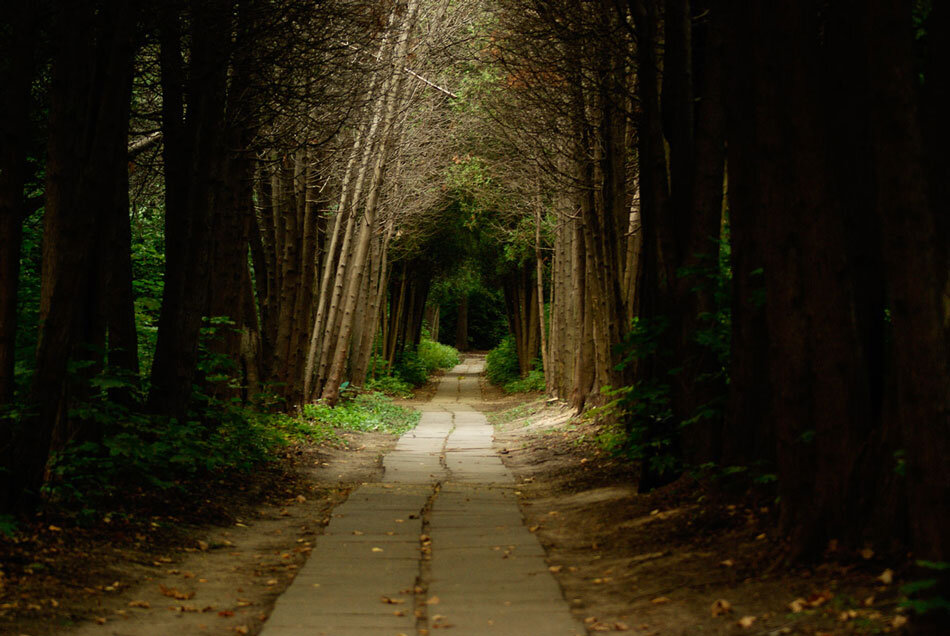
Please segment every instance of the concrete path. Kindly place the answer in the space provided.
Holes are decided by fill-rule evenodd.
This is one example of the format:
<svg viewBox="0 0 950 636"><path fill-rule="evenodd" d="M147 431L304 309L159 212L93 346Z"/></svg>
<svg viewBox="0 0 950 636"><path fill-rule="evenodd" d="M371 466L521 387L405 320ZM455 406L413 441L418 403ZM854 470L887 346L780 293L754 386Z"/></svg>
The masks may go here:
<svg viewBox="0 0 950 636"><path fill-rule="evenodd" d="M540 544L524 525L513 489L513 479L492 447L493 431L483 415L474 409L481 398L477 375L483 371L483 358L468 358L443 377L434 399L423 406L420 425L402 437L394 450L383 459L385 471L382 483L364 485L333 511L331 522L293 583L279 599L261 634L265 636L315 636L426 635L439 628L454 636L506 635L531 636L575 636L586 631L571 615L557 583L548 570Z"/></svg>

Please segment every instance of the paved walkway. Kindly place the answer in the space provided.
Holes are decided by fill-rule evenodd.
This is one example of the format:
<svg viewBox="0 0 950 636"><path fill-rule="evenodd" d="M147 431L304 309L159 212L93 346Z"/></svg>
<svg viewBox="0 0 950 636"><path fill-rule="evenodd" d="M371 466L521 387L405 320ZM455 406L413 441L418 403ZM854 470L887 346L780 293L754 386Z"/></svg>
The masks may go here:
<svg viewBox="0 0 950 636"><path fill-rule="evenodd" d="M445 375L433 400L423 406L420 425L402 437L393 451L385 457L383 482L363 485L335 510L329 525L294 582L279 599L261 634L265 636L315 636L426 635L439 628L452 636L508 635L529 636L572 636L586 632L570 613L555 580L548 570L540 544L524 525L513 490L514 480L492 448L492 428L474 406L481 399L477 376L483 369L482 358L469 358Z"/></svg>

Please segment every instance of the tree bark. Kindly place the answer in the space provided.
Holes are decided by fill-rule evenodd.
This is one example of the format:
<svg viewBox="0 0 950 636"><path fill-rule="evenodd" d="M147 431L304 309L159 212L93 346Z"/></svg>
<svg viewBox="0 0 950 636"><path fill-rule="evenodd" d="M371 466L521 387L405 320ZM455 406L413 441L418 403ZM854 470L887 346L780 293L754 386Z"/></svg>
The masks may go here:
<svg viewBox="0 0 950 636"><path fill-rule="evenodd" d="M166 191L166 273L155 356L153 361L149 405L153 411L182 421L186 419L197 371L200 328L207 308L208 280L214 199L225 154L222 142L224 124L231 28L230 0L209 4L197 3L192 17L190 54L186 82L181 49L180 17L171 8L164 11L161 33L162 113Z"/></svg>
<svg viewBox="0 0 950 636"><path fill-rule="evenodd" d="M3 506L6 510L26 510L37 502L54 436L64 444L74 434L95 432L73 430L68 419L68 369L70 361L96 359L95 353L83 349L95 326L105 329L97 319L96 280L98 276L95 258L100 232L107 231L115 219L107 213L115 203L115 176L126 168L128 115L136 6L125 2L111 1L72 7L59 7L53 17L54 52L50 93L50 112L39 336L31 397L36 413L21 429L16 444L15 466L4 475Z"/></svg>
<svg viewBox="0 0 950 636"><path fill-rule="evenodd" d="M30 103L30 91L34 73L34 43L31 34L35 33L34 15L29 3L14 3L7 11L11 38L0 44L0 83L4 88L0 95L0 407L13 399L15 386L14 376L19 266L22 237L22 224L26 217L24 188L28 172L27 161L28 136L30 131L28 116Z"/></svg>

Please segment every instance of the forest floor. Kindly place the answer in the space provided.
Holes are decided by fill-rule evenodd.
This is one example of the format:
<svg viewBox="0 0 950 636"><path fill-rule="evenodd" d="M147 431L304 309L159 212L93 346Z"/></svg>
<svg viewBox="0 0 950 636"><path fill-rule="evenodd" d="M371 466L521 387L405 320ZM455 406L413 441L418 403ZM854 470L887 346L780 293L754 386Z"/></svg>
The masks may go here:
<svg viewBox="0 0 950 636"><path fill-rule="evenodd" d="M778 551L769 533L774 526L771 509L739 500L729 501L684 480L647 496L635 493L633 467L600 451L593 424L576 421L565 406L533 396L507 396L484 382L482 407L496 427L496 447L518 481L523 515L547 551L548 561L574 613L590 633L626 631L637 634L870 634L908 631L897 606L899 578L873 556L847 560L830 553L827 562L793 570L777 566ZM151 502L151 514L145 518L112 520L84 527L52 517L38 517L30 531L14 540L0 538L0 634L25 635L126 636L255 634L323 531L332 511L358 484L379 479L381 457L393 447L397 437L383 434L346 434L347 447L299 446L290 450L281 465L210 483L186 501ZM435 391L437 378L402 404L410 405L428 400Z"/></svg>
<svg viewBox="0 0 950 636"><path fill-rule="evenodd" d="M520 485L522 511L547 552L549 563L575 613L585 623L589 633L628 631L640 635L747 634L754 635L911 633L908 618L900 611L897 566L877 560L870 552L849 559L829 552L823 563L791 569L782 565L780 548L770 535L776 525L771 508L749 500L747 495L731 499L687 478L647 495L636 493L634 466L606 454L597 443L598 426L576 419L565 405L543 399L518 404L502 398L496 388L485 385L482 391L496 428L496 444Z"/></svg>

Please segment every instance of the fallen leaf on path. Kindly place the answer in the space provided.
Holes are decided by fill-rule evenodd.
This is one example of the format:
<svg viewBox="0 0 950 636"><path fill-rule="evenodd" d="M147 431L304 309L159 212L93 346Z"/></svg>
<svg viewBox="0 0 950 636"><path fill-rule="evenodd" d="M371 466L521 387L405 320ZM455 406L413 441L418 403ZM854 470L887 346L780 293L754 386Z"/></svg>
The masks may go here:
<svg viewBox="0 0 950 636"><path fill-rule="evenodd" d="M904 616L895 616L890 625L894 628L899 628L904 626L908 623L908 619Z"/></svg>
<svg viewBox="0 0 950 636"><path fill-rule="evenodd" d="M247 626L241 625L243 626L238 626L234 627L234 631L238 634L245 635L249 633L249 629Z"/></svg>
<svg viewBox="0 0 950 636"><path fill-rule="evenodd" d="M162 595L179 600L188 600L194 597L195 593L194 591L187 592L183 592L175 588L169 588L163 584L159 584L159 590Z"/></svg>
<svg viewBox="0 0 950 636"><path fill-rule="evenodd" d="M204 551L208 550L210 546L209 543L201 540L200 539L197 543L197 544L200 550Z"/></svg>
<svg viewBox="0 0 950 636"><path fill-rule="evenodd" d="M629 625L621 621L616 621L613 626L615 631L627 631L630 629Z"/></svg>
<svg viewBox="0 0 950 636"><path fill-rule="evenodd" d="M218 612L218 616L222 617L223 618L233 617L234 615L234 611L228 610L223 610Z"/></svg>
<svg viewBox="0 0 950 636"><path fill-rule="evenodd" d="M813 594L807 598L807 602L808 606L814 608L818 607L822 605L833 598L835 596L827 589L819 593Z"/></svg>
<svg viewBox="0 0 950 636"><path fill-rule="evenodd" d="M364 534L362 531L358 530L354 530L353 532L352 530L352 534L356 536L360 536Z"/></svg>
<svg viewBox="0 0 950 636"><path fill-rule="evenodd" d="M735 565L735 561L731 559L727 559L722 561L719 564L725 567L732 567Z"/></svg>
<svg viewBox="0 0 950 636"><path fill-rule="evenodd" d="M372 550L372 552L377 553L385 551L382 548L378 547L373 547Z"/></svg>
<svg viewBox="0 0 950 636"><path fill-rule="evenodd" d="M95 619L94 619L96 623L101 625L106 623L107 621L108 620L104 617L95 617Z"/></svg>
<svg viewBox="0 0 950 636"><path fill-rule="evenodd" d="M431 596L426 602L427 605L434 605L439 604L440 600L438 596Z"/></svg>
<svg viewBox="0 0 950 636"><path fill-rule="evenodd" d="M551 573L558 573L563 569L563 565L553 565L548 568Z"/></svg>
<svg viewBox="0 0 950 636"><path fill-rule="evenodd" d="M864 548L866 549L862 549L860 553L863 559L870 560L875 554L873 549L869 548Z"/></svg>
<svg viewBox="0 0 950 636"><path fill-rule="evenodd" d="M656 604L664 604L669 602L670 600L669 598L660 596L662 597L658 597L651 600L651 603Z"/></svg>
<svg viewBox="0 0 950 636"><path fill-rule="evenodd" d="M711 613L713 617L726 615L732 612L732 607L730 602L724 599L718 599L713 604L711 608Z"/></svg>
<svg viewBox="0 0 950 636"><path fill-rule="evenodd" d="M893 578L894 574L892 569L888 568L883 571L884 572L876 578L880 581L885 585L889 585L893 582Z"/></svg>
<svg viewBox="0 0 950 636"><path fill-rule="evenodd" d="M279 582L278 581L277 579L269 579L266 583L266 585L271 586L275 585Z"/></svg>
<svg viewBox="0 0 950 636"><path fill-rule="evenodd" d="M789 603L788 607L793 613L797 613L801 612L808 606L808 602L803 598L798 598Z"/></svg>
<svg viewBox="0 0 950 636"><path fill-rule="evenodd" d="M743 628L748 629L756 622L757 618L756 616L744 616L738 621L738 625Z"/></svg>
<svg viewBox="0 0 950 636"><path fill-rule="evenodd" d="M299 503L304 503L308 500L307 499L304 495L299 495L296 497L296 501Z"/></svg>
<svg viewBox="0 0 950 636"><path fill-rule="evenodd" d="M385 604L402 604L406 601L402 599L396 599L386 596L381 596L381 602Z"/></svg>
<svg viewBox="0 0 950 636"><path fill-rule="evenodd" d="M144 600L133 600L128 603L128 607L134 607L146 609L149 609L151 606L149 602Z"/></svg>

